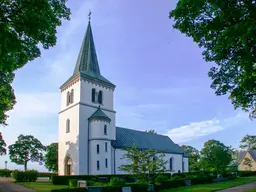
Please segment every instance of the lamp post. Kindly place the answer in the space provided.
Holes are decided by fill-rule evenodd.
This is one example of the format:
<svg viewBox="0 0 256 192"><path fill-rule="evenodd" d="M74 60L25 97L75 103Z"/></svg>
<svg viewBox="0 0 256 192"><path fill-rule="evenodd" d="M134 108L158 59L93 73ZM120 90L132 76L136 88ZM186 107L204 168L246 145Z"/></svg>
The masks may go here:
<svg viewBox="0 0 256 192"><path fill-rule="evenodd" d="M7 169L7 163L9 162L5 161L5 169Z"/></svg>

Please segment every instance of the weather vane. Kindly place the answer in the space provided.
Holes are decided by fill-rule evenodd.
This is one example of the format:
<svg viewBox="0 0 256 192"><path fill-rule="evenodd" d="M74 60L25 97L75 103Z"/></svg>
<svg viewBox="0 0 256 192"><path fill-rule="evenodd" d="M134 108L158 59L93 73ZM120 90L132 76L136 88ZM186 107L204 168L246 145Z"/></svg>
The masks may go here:
<svg viewBox="0 0 256 192"><path fill-rule="evenodd" d="M89 19L89 23L91 19L91 16L92 12L90 10L88 15Z"/></svg>

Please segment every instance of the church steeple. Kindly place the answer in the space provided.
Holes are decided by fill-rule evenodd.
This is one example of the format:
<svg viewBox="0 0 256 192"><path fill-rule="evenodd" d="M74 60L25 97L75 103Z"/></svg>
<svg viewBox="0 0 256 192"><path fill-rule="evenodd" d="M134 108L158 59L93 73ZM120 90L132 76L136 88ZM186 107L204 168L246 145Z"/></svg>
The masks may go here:
<svg viewBox="0 0 256 192"><path fill-rule="evenodd" d="M93 37L90 20L89 21L86 33L82 43L76 64L75 70L74 71L74 75L80 72L85 72L91 74L96 77L101 75L97 58L96 51L94 43Z"/></svg>

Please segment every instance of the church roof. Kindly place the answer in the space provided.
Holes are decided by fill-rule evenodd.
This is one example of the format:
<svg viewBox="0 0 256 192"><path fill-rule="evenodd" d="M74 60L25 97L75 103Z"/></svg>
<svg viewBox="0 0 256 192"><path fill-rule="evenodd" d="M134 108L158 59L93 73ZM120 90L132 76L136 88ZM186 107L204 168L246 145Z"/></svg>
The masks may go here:
<svg viewBox="0 0 256 192"><path fill-rule="evenodd" d="M100 108L100 106L92 115L89 119L91 120L94 119L98 119L105 120L110 122L111 120Z"/></svg>
<svg viewBox="0 0 256 192"><path fill-rule="evenodd" d="M183 149L176 144L167 136L152 133L148 133L143 131L139 131L125 128L117 127L116 128L116 140L112 142L112 146L115 148L131 148L134 143L138 149L147 149L162 150L166 153L183 154L185 158L186 157L188 156L184 153Z"/></svg>
<svg viewBox="0 0 256 192"><path fill-rule="evenodd" d="M115 85L101 75L97 57L92 31L90 22L89 22L80 50L77 60L76 64L72 77L68 79L69 80L63 84L65 84L78 74L86 78L97 80L108 85L108 86L115 87Z"/></svg>

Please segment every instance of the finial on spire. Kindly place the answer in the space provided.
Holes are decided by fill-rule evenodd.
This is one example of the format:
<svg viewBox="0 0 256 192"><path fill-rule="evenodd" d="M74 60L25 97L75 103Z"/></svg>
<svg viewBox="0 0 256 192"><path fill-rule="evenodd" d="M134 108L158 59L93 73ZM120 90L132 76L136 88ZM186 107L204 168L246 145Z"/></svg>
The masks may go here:
<svg viewBox="0 0 256 192"><path fill-rule="evenodd" d="M89 22L90 24L91 16L92 13L90 9L88 16L89 18Z"/></svg>

